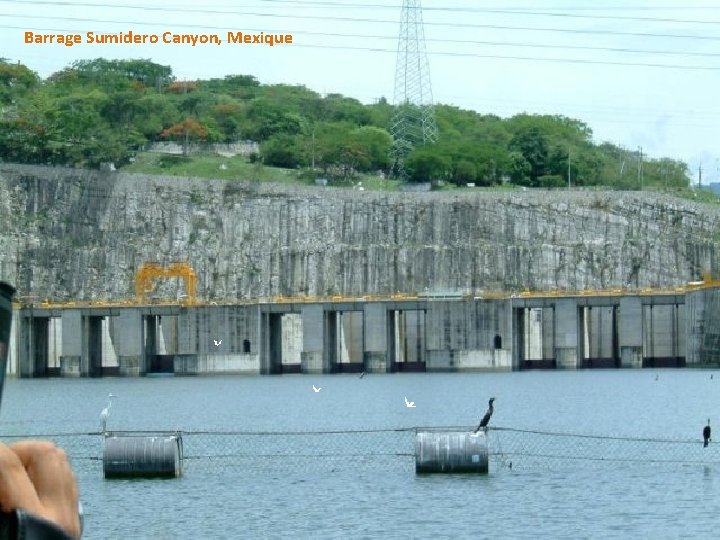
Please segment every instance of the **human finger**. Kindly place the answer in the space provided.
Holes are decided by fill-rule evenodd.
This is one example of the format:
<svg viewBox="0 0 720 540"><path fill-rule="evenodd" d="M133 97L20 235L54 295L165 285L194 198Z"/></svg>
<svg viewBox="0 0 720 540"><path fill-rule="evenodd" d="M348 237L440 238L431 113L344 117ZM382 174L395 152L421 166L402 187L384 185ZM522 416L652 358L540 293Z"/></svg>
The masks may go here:
<svg viewBox="0 0 720 540"><path fill-rule="evenodd" d="M28 475L23 463L17 453L4 444L0 443L0 509L4 512L10 512L16 509L24 509L29 512L36 513L43 511L43 507L38 497L34 486Z"/></svg>
<svg viewBox="0 0 720 540"><path fill-rule="evenodd" d="M43 510L39 515L58 524L76 537L80 535L80 521L78 511L78 493L76 481L65 452L48 441L25 441L12 444L9 448L17 454L34 488Z"/></svg>

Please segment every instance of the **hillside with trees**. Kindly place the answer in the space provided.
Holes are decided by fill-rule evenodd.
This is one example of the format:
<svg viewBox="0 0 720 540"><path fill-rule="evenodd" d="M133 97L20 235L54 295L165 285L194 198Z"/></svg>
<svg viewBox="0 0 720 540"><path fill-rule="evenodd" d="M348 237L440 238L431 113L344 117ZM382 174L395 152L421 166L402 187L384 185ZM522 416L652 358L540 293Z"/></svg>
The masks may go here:
<svg viewBox="0 0 720 540"><path fill-rule="evenodd" d="M0 160L22 163L49 164L95 168L108 161L121 168L152 142L177 141L186 151L191 143L230 143L249 140L259 142L260 152L247 158L271 167L317 171L333 181L352 179L357 173L389 174L392 139L389 128L394 109L383 97L370 106L339 94L321 95L300 85L262 84L251 75L229 75L221 79L177 81L170 68L145 60L94 60L78 61L44 80L24 65L0 60ZM638 189L639 154L611 143L595 143L590 125L559 115L520 114L507 119L439 104L436 113L440 137L437 143L415 149L407 159L408 181L442 180L457 184L496 185L504 182L533 187L567 186L568 171L574 186L603 186ZM675 159L643 159L642 168L643 186L665 188L688 187L687 165Z"/></svg>

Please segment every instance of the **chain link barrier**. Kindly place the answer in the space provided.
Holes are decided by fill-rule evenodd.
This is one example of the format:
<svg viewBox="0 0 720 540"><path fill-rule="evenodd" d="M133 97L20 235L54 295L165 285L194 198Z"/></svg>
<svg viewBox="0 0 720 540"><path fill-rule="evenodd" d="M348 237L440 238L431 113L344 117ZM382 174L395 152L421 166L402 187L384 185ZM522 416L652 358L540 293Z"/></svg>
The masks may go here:
<svg viewBox="0 0 720 540"><path fill-rule="evenodd" d="M194 431L176 432L182 436L184 470L186 474L220 472L233 470L254 471L303 470L331 471L368 469L413 471L415 463L415 439L417 431L471 431L470 426L458 427L419 427L379 430L343 430L282 432L242 431ZM487 432L487 437L491 471L610 466L619 464L665 466L720 463L720 444L712 442L705 448L701 439L635 438L528 430L502 427L491 427ZM41 435L2 436L3 442L26 439L49 439L67 452L78 474L102 471L103 437L102 433L58 433ZM143 432L110 432L111 435L155 436L169 432L147 431Z"/></svg>

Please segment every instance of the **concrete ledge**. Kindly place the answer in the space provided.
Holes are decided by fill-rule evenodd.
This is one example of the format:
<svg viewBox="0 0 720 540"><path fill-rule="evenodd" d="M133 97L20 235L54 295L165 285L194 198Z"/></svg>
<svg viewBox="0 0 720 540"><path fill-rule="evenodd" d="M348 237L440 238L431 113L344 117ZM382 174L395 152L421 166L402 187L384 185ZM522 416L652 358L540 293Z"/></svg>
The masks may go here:
<svg viewBox="0 0 720 540"><path fill-rule="evenodd" d="M509 350L497 349L499 350L472 350L454 351L453 362L455 371L490 371L505 370L510 371L512 368L512 358Z"/></svg>
<svg viewBox="0 0 720 540"><path fill-rule="evenodd" d="M557 369L567 369L572 370L577 369L577 348L574 347L555 348L556 364Z"/></svg>
<svg viewBox="0 0 720 540"><path fill-rule="evenodd" d="M226 375L230 374L247 375L258 375L260 372L260 364L259 355L255 354L228 354L224 355L175 355L174 368L175 376L209 375Z"/></svg>
<svg viewBox="0 0 720 540"><path fill-rule="evenodd" d="M322 351L316 352L303 352L301 354L301 372L309 374L318 374L325 373L323 362L324 355Z"/></svg>
<svg viewBox="0 0 720 540"><path fill-rule="evenodd" d="M131 377L141 376L141 370L140 368L142 360L141 356L118 356L118 376Z"/></svg>
<svg viewBox="0 0 720 540"><path fill-rule="evenodd" d="M81 365L81 356L60 356L60 373L62 377L67 377L71 378L76 377L80 377L81 375L80 365Z"/></svg>
<svg viewBox="0 0 720 540"><path fill-rule="evenodd" d="M369 373L387 373L387 356L386 352L382 351L379 352L375 351L370 352L366 351L363 355L365 370Z"/></svg>
<svg viewBox="0 0 720 540"><path fill-rule="evenodd" d="M620 355L621 357L621 368L642 368L642 347L629 347L621 347Z"/></svg>
<svg viewBox="0 0 720 540"><path fill-rule="evenodd" d="M426 372L485 372L512 371L512 354L510 350L504 349L486 349L482 350L462 350L428 351L426 367Z"/></svg>

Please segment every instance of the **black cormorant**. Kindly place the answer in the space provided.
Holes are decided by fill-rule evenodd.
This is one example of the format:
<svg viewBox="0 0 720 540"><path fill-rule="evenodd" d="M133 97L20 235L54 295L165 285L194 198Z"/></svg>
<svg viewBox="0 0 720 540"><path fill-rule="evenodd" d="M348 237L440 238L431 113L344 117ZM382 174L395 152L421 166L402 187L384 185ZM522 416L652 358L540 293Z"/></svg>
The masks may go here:
<svg viewBox="0 0 720 540"><path fill-rule="evenodd" d="M703 429L704 448L705 447L707 447L709 442L711 438L711 434L710 419L708 419L708 423Z"/></svg>
<svg viewBox="0 0 720 540"><path fill-rule="evenodd" d="M480 422L480 423L475 431L476 434L481 428L486 428L488 425L492 415L494 411L493 404L495 398L490 398L489 405L488 409L483 417Z"/></svg>

